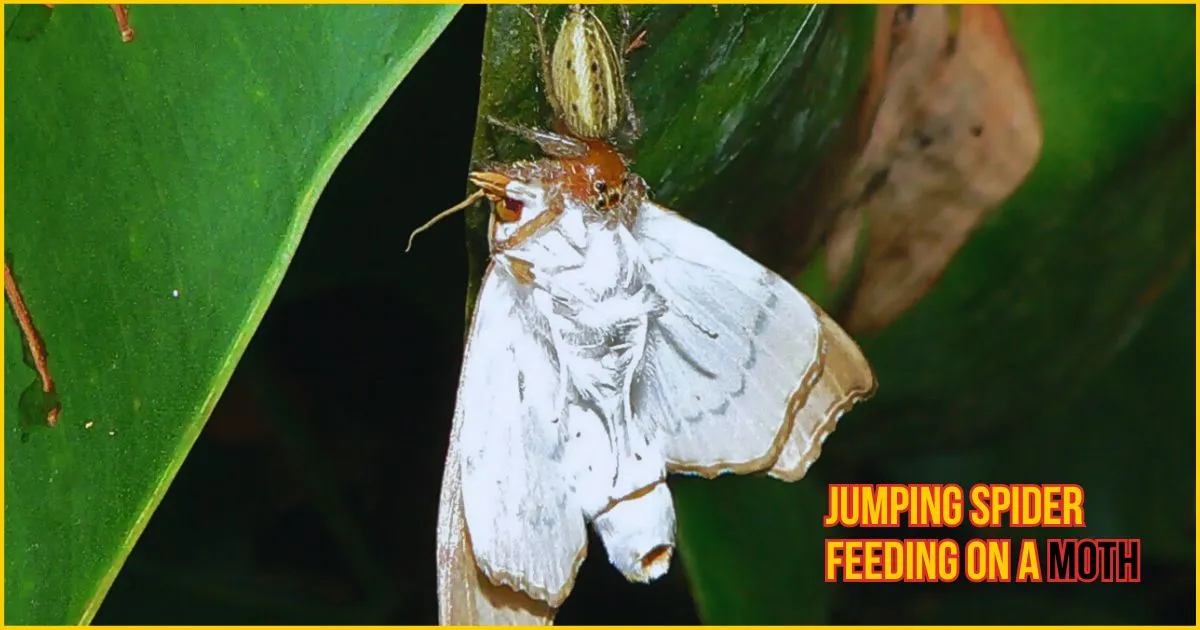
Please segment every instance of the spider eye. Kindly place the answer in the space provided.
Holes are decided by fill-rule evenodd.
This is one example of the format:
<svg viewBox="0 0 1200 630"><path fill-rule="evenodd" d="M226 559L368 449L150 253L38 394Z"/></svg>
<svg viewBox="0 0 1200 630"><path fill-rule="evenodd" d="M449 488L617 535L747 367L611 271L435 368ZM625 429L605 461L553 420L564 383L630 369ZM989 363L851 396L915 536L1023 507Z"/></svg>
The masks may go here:
<svg viewBox="0 0 1200 630"><path fill-rule="evenodd" d="M607 191L608 187L607 183L603 181L596 181L594 185L594 189L595 189L597 193L603 194Z"/></svg>

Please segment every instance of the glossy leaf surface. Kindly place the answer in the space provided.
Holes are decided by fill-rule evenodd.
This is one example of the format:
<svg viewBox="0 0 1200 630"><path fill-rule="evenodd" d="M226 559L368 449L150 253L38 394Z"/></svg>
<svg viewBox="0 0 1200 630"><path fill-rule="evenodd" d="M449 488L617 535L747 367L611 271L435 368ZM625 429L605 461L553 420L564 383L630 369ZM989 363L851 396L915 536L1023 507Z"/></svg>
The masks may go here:
<svg viewBox="0 0 1200 630"><path fill-rule="evenodd" d="M130 15L137 39L124 45L106 6L18 7L6 6L5 107L5 248L48 349L63 408L57 428L17 406L35 374L22 360L22 340L10 314L5 326L5 603L7 624L88 623L192 445L280 282L317 197L336 164L384 101L457 10L457 6L301 7L133 6Z"/></svg>

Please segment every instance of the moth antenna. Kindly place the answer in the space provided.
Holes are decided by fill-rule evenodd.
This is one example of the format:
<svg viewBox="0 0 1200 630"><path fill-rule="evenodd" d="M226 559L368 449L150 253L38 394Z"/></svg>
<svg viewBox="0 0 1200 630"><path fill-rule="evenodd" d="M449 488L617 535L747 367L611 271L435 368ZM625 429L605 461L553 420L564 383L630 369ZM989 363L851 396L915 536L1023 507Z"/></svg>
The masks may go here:
<svg viewBox="0 0 1200 630"><path fill-rule="evenodd" d="M472 205L481 199L485 197L486 193L482 190L477 190L461 202L448 209L441 212L419 227L414 230L410 235L405 252L410 252L413 241L416 235L428 229L441 220L451 215Z"/></svg>

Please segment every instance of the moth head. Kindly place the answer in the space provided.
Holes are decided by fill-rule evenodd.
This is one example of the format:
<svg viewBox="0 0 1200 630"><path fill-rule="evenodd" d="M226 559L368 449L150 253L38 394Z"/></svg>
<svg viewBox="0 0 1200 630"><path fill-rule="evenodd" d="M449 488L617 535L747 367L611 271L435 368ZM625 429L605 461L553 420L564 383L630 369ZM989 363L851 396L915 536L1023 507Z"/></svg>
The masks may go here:
<svg viewBox="0 0 1200 630"><path fill-rule="evenodd" d="M499 172L474 172L469 175L470 181L482 191L492 204L493 214L496 220L502 224L522 225L544 212L547 206L547 196L544 187L538 182L526 182Z"/></svg>
<svg viewBox="0 0 1200 630"><path fill-rule="evenodd" d="M639 179L628 170L625 159L608 143L595 140L584 141L586 149L581 155L533 162L520 162L471 173L468 178L478 189L462 202L440 213L412 233L406 251L410 249L415 236L444 218L485 198L492 202L493 237L505 242L515 236L532 233L562 214L564 203L570 201L577 202L602 215L615 216L626 221L636 209L636 205L625 203L626 199L639 196L645 191Z"/></svg>
<svg viewBox="0 0 1200 630"><path fill-rule="evenodd" d="M406 251L410 251L414 237L450 215L464 209L485 198L492 202L493 222L510 234L544 213L547 208L547 196L543 187L536 182L527 183L509 175L496 171L472 172L468 178L478 189L458 204L440 213L411 233Z"/></svg>
<svg viewBox="0 0 1200 630"><path fill-rule="evenodd" d="M479 187L479 192L491 202L490 242L493 248L501 250L512 248L551 225L563 214L564 206L562 197L558 189L546 183L546 176L553 172L545 162L521 162L487 171L470 173L470 181Z"/></svg>

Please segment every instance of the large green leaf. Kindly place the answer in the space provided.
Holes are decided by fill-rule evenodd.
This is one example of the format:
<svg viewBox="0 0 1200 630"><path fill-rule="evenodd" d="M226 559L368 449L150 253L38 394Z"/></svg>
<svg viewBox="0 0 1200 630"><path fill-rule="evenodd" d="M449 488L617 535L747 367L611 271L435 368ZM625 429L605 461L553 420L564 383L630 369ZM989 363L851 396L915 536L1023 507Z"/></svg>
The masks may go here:
<svg viewBox="0 0 1200 630"><path fill-rule="evenodd" d="M22 339L11 317L5 329L5 599L7 624L71 624L89 621L199 432L280 281L320 190L351 142L457 10L456 6L256 7L133 6L131 15L138 39L122 45L108 9L100 6L6 7L5 77L6 249L49 352L62 406L59 426L51 428L17 404L35 376L22 359Z"/></svg>
<svg viewBox="0 0 1200 630"><path fill-rule="evenodd" d="M873 26L873 7L796 6L701 6L689 7L658 6L630 7L633 33L645 28L649 45L629 54L630 89L645 133L631 147L636 169L648 182L654 198L730 238L743 237L781 211L794 196L803 173L826 157L846 122L864 75ZM714 623L820 623L825 617L823 602L809 595L820 578L815 533L820 501L804 483L792 486L756 478L713 481L671 480L679 517L680 543L702 616ZM533 126L548 127L550 109L540 92L533 20L517 7L490 8L481 94L481 114ZM480 125L474 157L477 161L526 157L535 150L503 131ZM485 216L479 208L471 218L475 275L487 251L480 247ZM616 38L622 29L617 10L600 11ZM554 38L561 12L547 12L547 36Z"/></svg>

